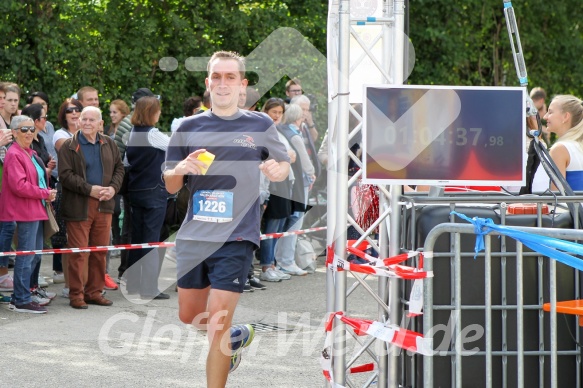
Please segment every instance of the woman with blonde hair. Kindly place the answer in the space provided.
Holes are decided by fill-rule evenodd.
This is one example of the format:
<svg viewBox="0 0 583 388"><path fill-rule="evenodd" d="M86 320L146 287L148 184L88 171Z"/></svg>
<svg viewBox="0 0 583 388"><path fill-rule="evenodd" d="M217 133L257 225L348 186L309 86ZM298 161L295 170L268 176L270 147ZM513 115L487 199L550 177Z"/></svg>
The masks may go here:
<svg viewBox="0 0 583 388"><path fill-rule="evenodd" d="M573 190L578 191L583 190L583 101L574 96L568 95L558 95L552 100L544 117L547 122L547 131L557 134L558 139L548 152L562 175ZM549 187L549 179L542 166L539 166L533 181L533 191L546 191ZM556 189L553 184L551 189Z"/></svg>
<svg viewBox="0 0 583 388"><path fill-rule="evenodd" d="M558 136L558 140L551 148L549 152L551 157L561 173L571 188L576 191L583 190L583 101L575 96L569 95L558 95L552 99L544 118L547 122L547 131L554 133ZM543 168L539 167L535 175L533 183L533 191L543 191L547 189L549 180Z"/></svg>

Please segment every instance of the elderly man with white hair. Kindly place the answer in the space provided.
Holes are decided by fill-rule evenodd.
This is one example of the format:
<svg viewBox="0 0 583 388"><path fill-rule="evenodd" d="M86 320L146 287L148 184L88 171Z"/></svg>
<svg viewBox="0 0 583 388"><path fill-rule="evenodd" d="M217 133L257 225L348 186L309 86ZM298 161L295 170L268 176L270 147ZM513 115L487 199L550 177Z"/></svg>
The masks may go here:
<svg viewBox="0 0 583 388"><path fill-rule="evenodd" d="M123 181L124 169L118 148L111 138L100 133L103 127L101 111L97 107L89 106L83 109L80 118L80 130L64 143L59 152L59 178L63 188L63 203L68 204L62 208L62 214L67 224L68 238L68 247L104 246L109 244L112 215L115 205L114 196L119 190ZM101 295L104 287L106 252L91 252L70 254L68 261L69 298L71 307L78 309L88 309L87 303L108 307L113 303ZM83 272L87 262L88 268L88 276L85 284Z"/></svg>

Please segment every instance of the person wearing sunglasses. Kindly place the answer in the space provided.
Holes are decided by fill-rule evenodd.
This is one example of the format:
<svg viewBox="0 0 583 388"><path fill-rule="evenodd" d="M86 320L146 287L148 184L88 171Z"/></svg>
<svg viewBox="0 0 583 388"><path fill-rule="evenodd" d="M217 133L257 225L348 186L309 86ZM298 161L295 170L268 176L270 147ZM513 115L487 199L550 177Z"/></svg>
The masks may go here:
<svg viewBox="0 0 583 388"><path fill-rule="evenodd" d="M79 128L79 120L80 114L83 108L82 104L76 99L69 98L64 101L59 110L58 117L58 121L62 128L56 131L53 139L53 143L56 151L58 152L65 140L71 138L76 133Z"/></svg>
<svg viewBox="0 0 583 388"><path fill-rule="evenodd" d="M44 110L44 116L47 116L44 121L44 128L38 132L38 136L41 136L44 140L45 145L50 155L56 160L57 156L56 151L54 148L53 141L55 129L52 123L48 120L49 106L49 98L47 94L41 91L36 91L27 96L27 104L40 104ZM53 180L56 180L57 176L57 172L55 167L52 173Z"/></svg>
<svg viewBox="0 0 583 388"><path fill-rule="evenodd" d="M4 166L0 205L0 222L15 221L18 229L17 250L43 250L43 221L48 219L45 207L45 201L55 201L57 191L48 187L48 177L42 161L31 147L35 131L34 121L30 117L21 115L13 117L11 125L15 142L7 151ZM47 311L42 305L47 305L50 301L31 294L31 277L33 269L40 260L40 255L21 255L16 257L14 272L14 292L10 308L16 312L41 314Z"/></svg>
<svg viewBox="0 0 583 388"><path fill-rule="evenodd" d="M78 130L80 113L83 108L82 104L76 99L67 98L60 106L57 118L61 128L54 133L53 140L53 146L57 154L56 162L57 166L53 171L57 170L57 181L58 179L58 152L64 142L75 134ZM65 247L67 240L66 224L61 215L61 206L62 190L61 186L57 184L58 195L54 205L53 203L56 214L56 219L59 226L59 231L51 237L51 242L54 249L59 249ZM57 278L59 283L65 283L61 293L62 296L68 298L69 292L67 270L67 255L63 255L59 253L53 255L53 261L54 279Z"/></svg>
<svg viewBox="0 0 583 388"><path fill-rule="evenodd" d="M33 141L31 146L33 149L41 159L46 167L48 175L51 175L56 166L56 162L50 153L43 137L38 135L44 130L47 119L46 112L42 105L36 103L28 106L23 109L22 114L30 117L34 122L35 129ZM54 182L51 186L54 187Z"/></svg>
<svg viewBox="0 0 583 388"><path fill-rule="evenodd" d="M42 105L34 103L29 105L22 110L22 114L31 118L34 122L35 131L31 147L43 163L41 165L45 170L49 177L48 185L51 189L55 187L56 180L52 181L52 172L56 166L56 162L50 154L47 148L43 137L39 136L39 133L43 131L46 121L46 115L45 110ZM40 276L40 272L41 262L39 261L33 269L31 280L31 289L36 290L40 296L54 298L55 294L39 288L40 287L46 287L48 284L44 278Z"/></svg>

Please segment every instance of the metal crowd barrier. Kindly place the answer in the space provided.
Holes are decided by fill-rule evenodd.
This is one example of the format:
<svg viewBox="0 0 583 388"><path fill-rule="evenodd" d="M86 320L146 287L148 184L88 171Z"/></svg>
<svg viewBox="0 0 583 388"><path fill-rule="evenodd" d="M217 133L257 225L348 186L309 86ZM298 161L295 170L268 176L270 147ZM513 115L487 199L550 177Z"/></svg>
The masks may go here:
<svg viewBox="0 0 583 388"><path fill-rule="evenodd" d="M515 243L510 238L493 233L485 236L485 251L477 256L483 261L484 303L461 304L469 290L462 288L462 260L474 260L474 251L462 251L462 235L467 249L468 239L475 241L474 226L467 223L446 222L435 226L425 237L422 249L425 253L424 270L433 271L436 260L449 260L449 283L450 303L434 304L434 288L439 273L435 272L435 277L424 280L424 312L422 318L423 335L432 336L435 312L449 312L449 319L454 322L450 341L446 345L434 343L434 357L411 357L411 372L406 385L428 387L443 386L435 382L436 374L444 371L434 369L434 361L439 357L449 358L451 386L525 387L525 375L528 381L538 380L538 386L558 387L559 358L573 376L575 387L582 387L582 362L580 348L581 338L576 316L565 316L565 325L574 327L573 340L564 341L565 333L561 332L561 345L557 338L558 319L556 310L557 290L562 288L563 284L557 284L557 271L569 278L573 288L569 299L580 299L580 276L579 272L526 249L517 240L515 251L508 250ZM514 227L525 232L567 240L583 240L583 231L570 228L542 228L544 218L552 224L556 216L542 216L541 211L543 203L583 202L583 196L566 198L549 196L541 197L455 195L455 197L405 197L402 241L408 241L404 246L417 247L417 214L423 206L436 205L463 213L474 204L493 204L499 217L500 224L507 224L509 217L505 212L509 203L537 203L536 227ZM485 348L465 350L462 340L468 333L463 317L475 317L482 314L484 322L483 332ZM475 384L470 385L461 377L473 371L464 371L463 365L470 362L470 356L479 358L472 360L474 369L476 360L484 359L482 370L486 381L480 381L480 376L474 376ZM436 244L444 234L449 234L449 252L434 252ZM492 252L492 239L500 239L500 252ZM551 302L550 318L543 310L543 302ZM402 301L406 304L406 292L402 292ZM478 335L480 330L472 329L470 334ZM507 264L515 259L515 268ZM516 296L512 295L514 287L515 280ZM550 374L546 371L550 360ZM494 284L493 279L499 280L499 284ZM537 330L528 326L539 326ZM579 224L575 218L573 225ZM525 292L525 272L527 287ZM536 322L531 321L536 315Z"/></svg>

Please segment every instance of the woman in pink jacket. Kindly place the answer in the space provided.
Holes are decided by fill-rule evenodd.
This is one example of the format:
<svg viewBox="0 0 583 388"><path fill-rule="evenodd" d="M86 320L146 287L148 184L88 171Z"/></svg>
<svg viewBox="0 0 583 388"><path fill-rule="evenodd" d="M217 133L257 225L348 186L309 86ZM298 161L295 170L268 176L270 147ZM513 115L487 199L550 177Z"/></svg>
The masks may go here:
<svg viewBox="0 0 583 388"><path fill-rule="evenodd" d="M15 141L8 150L5 156L2 184L2 190L0 196L0 221L16 221L18 232L17 251L43 249L43 221L48 218L44 205L45 201L54 201L57 192L48 188L48 177L42 161L30 147L34 137L35 128L33 120L27 116L17 116L12 119L11 127ZM30 283L32 270L40 259L40 255L22 255L16 257L14 271L14 292L11 304L12 311L42 314L46 312L46 308L31 300Z"/></svg>

